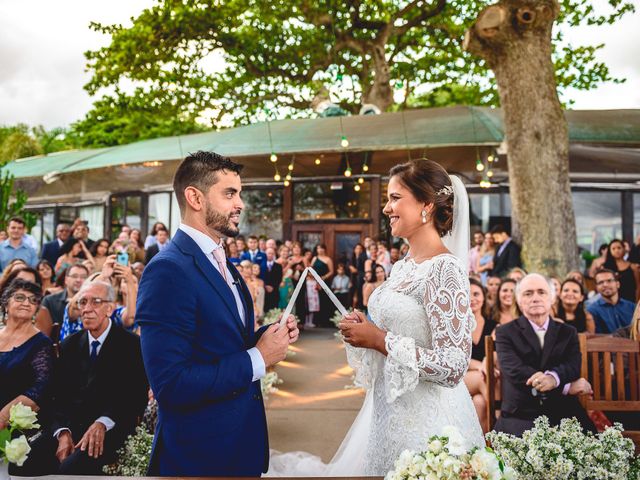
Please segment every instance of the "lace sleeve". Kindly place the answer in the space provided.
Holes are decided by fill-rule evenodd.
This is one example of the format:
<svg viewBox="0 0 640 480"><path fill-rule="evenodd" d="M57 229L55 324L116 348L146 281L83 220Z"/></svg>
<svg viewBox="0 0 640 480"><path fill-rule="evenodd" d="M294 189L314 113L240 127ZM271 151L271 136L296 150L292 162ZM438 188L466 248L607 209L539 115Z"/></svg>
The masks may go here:
<svg viewBox="0 0 640 480"><path fill-rule="evenodd" d="M375 377L374 355L381 355L377 352L366 348L360 348L349 345L345 342L347 358L349 365L354 371L354 384L365 389L370 389L373 385Z"/></svg>
<svg viewBox="0 0 640 480"><path fill-rule="evenodd" d="M51 344L44 344L35 353L31 360L31 367L33 371L34 378L31 387L22 394L34 401L36 404L40 405L43 399L48 395L53 373L53 350Z"/></svg>
<svg viewBox="0 0 640 480"><path fill-rule="evenodd" d="M426 280L424 299L424 307L431 334L431 349L416 344L415 339L401 336L388 332L385 342L388 355L385 364L385 375L387 386L387 401L391 402L404 393L415 389L419 380L432 382L445 387L455 387L463 378L469 363L472 343L471 334L474 324L474 319L469 307L469 283L464 271L458 262L447 256L435 261Z"/></svg>

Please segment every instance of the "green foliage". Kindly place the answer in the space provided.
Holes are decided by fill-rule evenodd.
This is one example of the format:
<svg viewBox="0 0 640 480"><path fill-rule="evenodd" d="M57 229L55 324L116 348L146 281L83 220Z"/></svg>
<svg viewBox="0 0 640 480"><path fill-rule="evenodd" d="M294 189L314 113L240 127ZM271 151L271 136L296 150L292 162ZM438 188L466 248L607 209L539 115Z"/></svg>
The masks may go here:
<svg viewBox="0 0 640 480"><path fill-rule="evenodd" d="M20 189L13 191L14 183L14 177L10 173L6 171L0 171L0 230L6 230L9 219L15 216L22 216L27 224L28 230L35 225L35 219L33 215L23 210L27 200L27 196L25 192Z"/></svg>
<svg viewBox="0 0 640 480"><path fill-rule="evenodd" d="M93 111L74 128L82 135L84 145L109 145L134 139L140 133L151 136L179 127L193 127L195 118L200 115L208 119L214 127L274 118L310 116L310 101L323 85L330 88L333 100L352 112L357 112L362 101L368 97L383 66L375 62L376 52L383 51L390 75L392 88L402 88L409 92L405 107L457 104L496 105L497 97L495 85L484 63L463 50L462 42L466 29L472 24L480 10L493 1L433 0L429 3L392 0L314 2L310 1L236 0L232 1L192 0L188 2L160 0L132 20L132 26L92 24L94 30L111 36L111 44L86 54L92 77L85 89L94 95L106 88L117 92L98 101ZM560 35L556 35L554 56L559 88L591 89L601 82L613 80L607 67L595 58L601 45L562 47ZM594 0L561 0L562 14L557 23L565 25L600 25L613 22L634 9L632 0L608 0L606 13L596 13ZM140 105L135 111L146 120L159 122L145 129L121 107L130 104ZM119 88L130 83L138 87L132 95L123 93ZM100 122L105 120L107 131L100 133ZM142 111L149 104L151 112Z"/></svg>
<svg viewBox="0 0 640 480"><path fill-rule="evenodd" d="M21 158L37 155L42 153L42 148L38 141L27 133L19 131L15 131L6 137L0 146L0 161L5 162Z"/></svg>

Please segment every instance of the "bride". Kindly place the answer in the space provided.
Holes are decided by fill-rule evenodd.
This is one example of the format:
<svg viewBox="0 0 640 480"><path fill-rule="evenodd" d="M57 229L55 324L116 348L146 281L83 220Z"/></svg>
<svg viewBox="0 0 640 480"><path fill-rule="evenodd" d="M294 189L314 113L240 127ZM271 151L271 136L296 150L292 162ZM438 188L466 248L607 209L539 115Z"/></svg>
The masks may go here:
<svg viewBox="0 0 640 480"><path fill-rule="evenodd" d="M482 431L471 399L463 381L469 363L474 319L470 309L469 288L465 265L469 246L468 199L462 182L456 177L450 177L440 165L422 158L391 168L388 189L388 201L382 213L389 217L392 236L405 238L410 246L409 255L394 265L389 279L374 291L369 301L370 322L358 311L344 318L339 326L347 345L347 358L355 373L356 383L368 390L363 406L337 453L329 464L323 464L320 459L304 452L272 454L268 476L383 476L392 469L395 461L404 449L423 450L429 436L442 434L445 426L454 426L460 431L467 448L484 445Z"/></svg>

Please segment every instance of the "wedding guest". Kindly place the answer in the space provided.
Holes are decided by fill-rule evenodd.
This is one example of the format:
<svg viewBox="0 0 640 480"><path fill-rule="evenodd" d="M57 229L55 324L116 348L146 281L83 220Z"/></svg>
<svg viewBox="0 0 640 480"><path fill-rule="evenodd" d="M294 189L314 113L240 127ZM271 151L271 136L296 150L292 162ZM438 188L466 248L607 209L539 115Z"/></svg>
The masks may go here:
<svg viewBox="0 0 640 480"><path fill-rule="evenodd" d="M354 288L354 300L353 304L356 308L363 309L362 296L362 289L364 284L365 270L365 265L367 257L363 244L358 243L354 247L351 262L349 268Z"/></svg>
<svg viewBox="0 0 640 480"><path fill-rule="evenodd" d="M284 270L282 279L279 288L279 299L278 308L285 309L289 302L293 292L294 287L293 278L294 271L293 268L289 267L287 258L283 256L290 249L285 245L281 245L280 250L279 249L281 255L277 261Z"/></svg>
<svg viewBox="0 0 640 480"><path fill-rule="evenodd" d="M375 271L375 266L377 265L378 249L376 243L371 243L368 248L367 251L368 258L365 262L365 268L364 266L365 271L368 270Z"/></svg>
<svg viewBox="0 0 640 480"><path fill-rule="evenodd" d="M565 279L572 279L574 280L580 284L585 294L585 298L586 298L588 290L585 277L583 273L578 270L573 270L568 273Z"/></svg>
<svg viewBox="0 0 640 480"><path fill-rule="evenodd" d="M303 249L302 254L302 260L303 262L307 267L312 265L313 256L313 252L311 250L307 249Z"/></svg>
<svg viewBox="0 0 640 480"><path fill-rule="evenodd" d="M110 244L108 239L104 238L95 241L89 250L93 258L94 271L101 271L106 260L109 254L109 248Z"/></svg>
<svg viewBox="0 0 640 480"><path fill-rule="evenodd" d="M500 286L501 282L500 277L494 276L489 274L487 278L486 286L487 290L487 305L490 311L492 310L495 304L498 294L498 290Z"/></svg>
<svg viewBox="0 0 640 480"><path fill-rule="evenodd" d="M44 243L41 254L41 258L48 261L51 265L55 265L60 254L59 252L61 247L68 239L71 233L70 226L66 223L59 223L56 228L56 238L50 242Z"/></svg>
<svg viewBox="0 0 640 480"><path fill-rule="evenodd" d="M25 268L16 269L7 277L6 282L0 289L0 298L4 291L14 280L18 279L30 282L36 284L42 288L42 280L40 275L36 269L29 267L23 267Z"/></svg>
<svg viewBox="0 0 640 480"><path fill-rule="evenodd" d="M516 318L515 311L514 291L517 283L512 279L506 278L499 285L495 303L491 311L491 319L498 325L504 325L512 321Z"/></svg>
<svg viewBox="0 0 640 480"><path fill-rule="evenodd" d="M330 281L334 274L334 264L332 259L327 254L326 245L322 244L316 245L316 255L312 258L311 263L312 268L317 272L325 283L330 284ZM316 326L325 327L331 327L334 325L329 321L333 312L333 305L327 296L324 294L319 297L320 303L320 309L314 317L314 322Z"/></svg>
<svg viewBox="0 0 640 480"><path fill-rule="evenodd" d="M290 267L299 263L304 263L306 268L307 265L304 261L303 253L301 245L299 242L293 242L291 248L291 256L289 262Z"/></svg>
<svg viewBox="0 0 640 480"><path fill-rule="evenodd" d="M520 246L515 243L509 235L506 229L501 225L497 225L490 230L497 246L497 250L493 262L494 266L492 272L495 276L504 277L509 271L515 267L522 267L520 253L521 251Z"/></svg>
<svg viewBox="0 0 640 480"><path fill-rule="evenodd" d="M400 247L400 258L403 259L406 257L409 251L410 246L406 243L402 243Z"/></svg>
<svg viewBox="0 0 640 480"><path fill-rule="evenodd" d="M60 256L56 264L55 269L56 276L60 275L61 273L72 265L80 263L85 259L91 260L93 263L93 257L86 246L83 241L73 237L72 237L60 248ZM84 252L84 256L80 254Z"/></svg>
<svg viewBox="0 0 640 480"><path fill-rule="evenodd" d="M552 425L558 425L563 418L576 417L584 430L596 433L596 429L572 390L572 383L578 380L580 375L581 357L577 333L573 327L551 319L551 308L554 300L553 288L545 278L538 274L529 274L520 281L516 288L516 298L523 315L496 330L496 350L501 368L502 394L501 415L495 426L495 430L519 436L533 427L535 418L545 414Z"/></svg>
<svg viewBox="0 0 640 480"><path fill-rule="evenodd" d="M45 295L61 292L62 288L55 284L55 274L53 266L45 259L41 259L38 263L36 268L39 274L42 281L42 289L44 297Z"/></svg>
<svg viewBox="0 0 640 480"><path fill-rule="evenodd" d="M273 248L275 253L278 249L278 244L275 239L271 238L270 238L266 240L265 245L265 254L267 248Z"/></svg>
<svg viewBox="0 0 640 480"><path fill-rule="evenodd" d="M164 250L168 246L170 242L169 237L169 232L165 229L158 229L155 236L156 240L156 243L148 248L145 253L144 263L148 264L154 256Z"/></svg>
<svg viewBox="0 0 640 480"><path fill-rule="evenodd" d="M401 260L400 259L400 250L398 246L394 245L389 249L390 258L392 267L397 261Z"/></svg>
<svg viewBox="0 0 640 480"><path fill-rule="evenodd" d="M278 257L276 261L282 268L284 274L290 267L290 263L289 259L290 255L290 250L287 245L283 244L277 249Z"/></svg>
<svg viewBox="0 0 640 480"><path fill-rule="evenodd" d="M351 305L350 298L351 281L345 272L345 267L343 263L338 263L336 270L337 274L333 279L331 285L331 289L335 294L338 299L344 307L348 309Z"/></svg>
<svg viewBox="0 0 640 480"><path fill-rule="evenodd" d="M613 333L618 329L630 325L635 305L634 303L620 297L619 292L620 285L615 272L607 269L600 269L596 274L595 279L597 292L601 295L598 299L592 303L587 308L588 312L592 315L594 320L596 333Z"/></svg>
<svg viewBox="0 0 640 480"><path fill-rule="evenodd" d="M523 269L519 267L515 267L510 270L507 275L507 278L509 278L515 281L516 283L526 276L527 272ZM559 287L559 283L558 281L558 285Z"/></svg>
<svg viewBox="0 0 640 480"><path fill-rule="evenodd" d="M486 233L484 236L482 245L480 246L477 258L477 264L474 272L480 273L482 283L486 286L487 282L493 268L493 259L495 255L495 243L491 233ZM499 277L495 277L498 279L497 283L499 283Z"/></svg>
<svg viewBox="0 0 640 480"><path fill-rule="evenodd" d="M20 259L12 259L9 263L4 269L2 275L0 279L0 285L4 284L8 276L16 269L20 269L28 266L24 260Z"/></svg>
<svg viewBox="0 0 640 480"><path fill-rule="evenodd" d="M1 242L5 241L8 237L8 235L6 231L4 230L0 230L0 242Z"/></svg>
<svg viewBox="0 0 640 480"><path fill-rule="evenodd" d="M237 242L231 237L227 239L226 246L226 252L227 258L234 266L238 267L241 261L240 258L240 253L238 249Z"/></svg>
<svg viewBox="0 0 640 480"><path fill-rule="evenodd" d="M585 311L584 305L585 293L582 284L572 278L567 278L561 285L559 289L559 300L557 304L557 310L555 317L576 328L578 333L588 332L589 333L595 333L595 323L591 314Z"/></svg>
<svg viewBox="0 0 640 480"><path fill-rule="evenodd" d="M496 325L494 321L488 316L486 308L486 291L482 283L470 277L470 307L475 319L476 326L472 334L472 345L471 358L468 370L464 378L465 383L473 401L481 425L484 430L486 423L486 407L488 396L483 371L483 362L486 355L485 350L485 337L491 335L494 330Z"/></svg>
<svg viewBox="0 0 640 480"><path fill-rule="evenodd" d="M151 231L147 236L144 243L144 249L147 250L151 246L157 243L156 233L157 235L158 230L162 229L163 230L168 231L168 229L163 222L156 222L152 227Z"/></svg>
<svg viewBox="0 0 640 480"><path fill-rule="evenodd" d="M264 275L264 287L265 291L264 308L265 313L270 310L278 307L280 294L279 289L283 276L282 266L276 262L275 254L275 249L272 247L267 247L265 253L267 258L265 274Z"/></svg>
<svg viewBox="0 0 640 480"><path fill-rule="evenodd" d="M141 262L136 262L131 265L131 268L138 281L142 278L142 274L145 268L145 264Z"/></svg>
<svg viewBox="0 0 640 480"><path fill-rule="evenodd" d="M88 221L79 219L77 219L72 226L72 237L82 241L86 248L90 249L94 242L94 241L89 238L89 230ZM83 254L85 253L83 249Z"/></svg>
<svg viewBox="0 0 640 480"><path fill-rule="evenodd" d="M376 265L375 270L371 272L372 277L370 281L364 284L363 290L363 303L365 307L369 307L368 306L369 299L374 290L383 284L387 277L384 268L380 265Z"/></svg>
<svg viewBox="0 0 640 480"><path fill-rule="evenodd" d="M54 389L55 393L53 435L57 440L56 457L60 463L58 473L62 475L102 475L102 466L116 461L116 451L121 448L128 436L133 433L138 419L143 413L148 400L148 385L143 364L139 337L116 326L109 320L115 306L115 291L109 283L96 281L81 287L77 301L84 330L69 337L62 342Z"/></svg>
<svg viewBox="0 0 640 480"><path fill-rule="evenodd" d="M33 268L37 264L38 258L35 249L28 245L23 239L25 231L25 221L20 217L13 217L9 220L7 230L9 238L0 244L0 269L5 269L13 259L20 259Z"/></svg>
<svg viewBox="0 0 640 480"><path fill-rule="evenodd" d="M0 299L0 305L6 324L0 331L0 430L8 427L11 406L21 403L38 413L38 423L45 426L48 422L50 417L50 395L54 358L52 342L31 323L38 309L43 295L39 285L17 278L7 286ZM22 467L11 467L10 474L21 476L38 476L50 473L39 452L40 441L36 444L32 441L32 452ZM34 436L38 429L25 432L29 438Z"/></svg>
<svg viewBox="0 0 640 480"><path fill-rule="evenodd" d="M64 311L68 301L79 291L83 283L89 275L88 269L84 265L76 264L64 271L58 281L62 281L65 287L61 292L49 295L44 298L41 307L36 316L36 327L47 336L51 336L52 327L54 323L62 325L64 315Z"/></svg>
<svg viewBox="0 0 640 480"><path fill-rule="evenodd" d="M130 240L128 251L129 255L129 262L130 264L134 263L138 261L145 262L145 254L144 243L142 240L142 235L140 229L135 228L131 230L129 238ZM167 239L168 237L168 231L167 233Z"/></svg>
<svg viewBox="0 0 640 480"><path fill-rule="evenodd" d="M554 287L555 300L552 309L552 315L557 318L558 307L560 300L560 293L562 281L556 276L549 276L549 280L550 284Z"/></svg>
<svg viewBox="0 0 640 480"><path fill-rule="evenodd" d="M266 239L262 234L258 239L258 250L263 253L266 253Z"/></svg>
<svg viewBox="0 0 640 480"><path fill-rule="evenodd" d="M478 265L480 258L480 254L481 248L484 242L484 235L481 231L477 231L473 233L472 239L473 239L471 250L470 248L468 258L469 262L468 269L469 273L481 273L478 269Z"/></svg>
<svg viewBox="0 0 640 480"><path fill-rule="evenodd" d="M380 240L377 244L378 250L376 261L376 263L383 266L387 275L391 272L391 260L390 255L386 247L386 243Z"/></svg>
<svg viewBox="0 0 640 480"><path fill-rule="evenodd" d="M620 297L631 302L637 302L640 298L640 266L631 263L624 259L625 251L624 246L622 241L618 239L614 239L609 243L605 261L602 267L617 273L617 279L620 285L619 290Z"/></svg>
<svg viewBox="0 0 640 480"><path fill-rule="evenodd" d="M591 264L589 268L588 273L589 277L595 278L595 274L599 269L603 268L605 262L607 257L607 253L609 245L603 242L598 249L599 257L594 259Z"/></svg>
<svg viewBox="0 0 640 480"><path fill-rule="evenodd" d="M260 251L258 247L259 245L258 238L254 235L250 235L247 240L248 250L240 255L241 260L249 260L251 263L258 264L260 268L260 278L264 278L264 272L266 268L266 256L264 252Z"/></svg>
<svg viewBox="0 0 640 480"><path fill-rule="evenodd" d="M247 251L247 248L245 239L242 235L238 235L235 240L236 240L236 246L237 244L239 254L241 255Z"/></svg>
<svg viewBox="0 0 640 480"><path fill-rule="evenodd" d="M635 264L639 264L640 266L640 234L638 234L632 246L631 244L631 249L629 254L628 261Z"/></svg>

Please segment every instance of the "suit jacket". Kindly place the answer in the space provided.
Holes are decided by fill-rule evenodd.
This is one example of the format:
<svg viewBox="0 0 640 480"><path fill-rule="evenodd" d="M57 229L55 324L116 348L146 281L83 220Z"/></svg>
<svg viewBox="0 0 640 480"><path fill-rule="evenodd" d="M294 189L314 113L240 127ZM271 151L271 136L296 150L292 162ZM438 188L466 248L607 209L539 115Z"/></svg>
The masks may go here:
<svg viewBox="0 0 640 480"><path fill-rule="evenodd" d="M266 269L267 258L265 253L259 250L257 252L253 260L251 259L251 253L248 249L247 251L243 252L240 257L240 261L247 260L251 261L256 264L260 265L260 278L264 280L264 276Z"/></svg>
<svg viewBox="0 0 640 480"><path fill-rule="evenodd" d="M247 350L254 347L262 331L254 332L252 301L246 286L233 265L226 263L241 291L245 309L246 326L242 323L233 294L219 272L205 256L196 243L180 229L168 247L154 257L146 267L140 283L136 319L141 326L142 353L153 392L158 403L158 418L149 474L167 476L258 476L268 468L268 443L266 419L259 381L253 382L253 367Z"/></svg>
<svg viewBox="0 0 640 480"><path fill-rule="evenodd" d="M53 241L43 244L41 255L41 258L50 262L52 266L55 266L58 259L60 255L60 247L57 237Z"/></svg>
<svg viewBox="0 0 640 480"><path fill-rule="evenodd" d="M574 396L562 395L564 385L578 379L580 375L581 357L577 333L574 327L551 319L545 337L544 348L540 348L540 341L527 319L523 315L514 321L504 325L496 330L496 347L502 382L502 407L503 417L499 421L504 425L511 418L528 420L532 421L539 416L546 415L552 424L558 424L560 419L576 416L587 429L589 422L584 411ZM560 380L559 386L544 395L534 395L531 386L526 385L526 381L537 371L555 371ZM500 430L500 425L496 424L496 430ZM504 431L512 430L505 427Z"/></svg>
<svg viewBox="0 0 640 480"><path fill-rule="evenodd" d="M264 311L267 312L272 309L278 307L280 295L279 288L283 275L282 266L274 261L270 272L267 266L265 269L264 280L265 286L269 286L273 287L273 292L265 292L265 300Z"/></svg>
<svg viewBox="0 0 640 480"><path fill-rule="evenodd" d="M107 416L115 422L115 427L106 434L113 440L109 443L114 451L121 447L127 436L135 430L137 419L143 415L148 399L148 385L144 369L138 336L112 324L95 363L91 363L89 356L90 349L87 331L77 332L64 340L61 344L54 385L54 412L53 431L65 427L70 429L75 442L79 441L89 426L102 416Z"/></svg>
<svg viewBox="0 0 640 480"><path fill-rule="evenodd" d="M506 246L499 256L498 254L499 248L497 249L493 259L494 265L492 272L493 274L501 277L507 274L512 269L516 267L522 267L521 256L521 247L512 240L506 245Z"/></svg>

